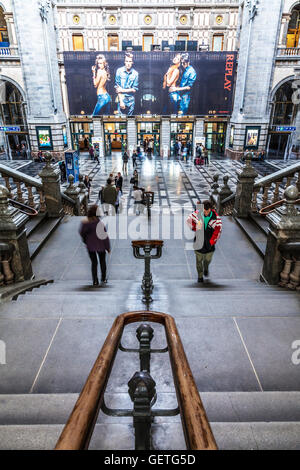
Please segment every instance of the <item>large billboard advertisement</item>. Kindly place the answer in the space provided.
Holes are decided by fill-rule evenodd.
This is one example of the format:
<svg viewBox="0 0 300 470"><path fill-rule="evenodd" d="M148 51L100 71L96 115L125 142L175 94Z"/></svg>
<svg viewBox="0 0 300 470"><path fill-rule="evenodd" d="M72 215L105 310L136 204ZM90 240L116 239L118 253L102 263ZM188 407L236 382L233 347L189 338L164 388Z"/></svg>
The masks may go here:
<svg viewBox="0 0 300 470"><path fill-rule="evenodd" d="M219 115L227 116L231 114L236 62L236 52L64 52L64 59L70 111L70 115L90 115L95 116L119 114L124 115L143 115L147 114L164 115Z"/></svg>

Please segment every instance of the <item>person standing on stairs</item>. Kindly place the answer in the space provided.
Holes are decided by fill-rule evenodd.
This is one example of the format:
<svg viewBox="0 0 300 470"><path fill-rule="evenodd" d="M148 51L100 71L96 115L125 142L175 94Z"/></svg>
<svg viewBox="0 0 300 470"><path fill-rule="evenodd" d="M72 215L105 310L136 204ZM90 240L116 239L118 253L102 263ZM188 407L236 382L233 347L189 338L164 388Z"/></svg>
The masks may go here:
<svg viewBox="0 0 300 470"><path fill-rule="evenodd" d="M101 270L101 282L107 283L106 274L106 252L110 253L111 251L109 238L104 224L97 215L98 205L94 205L89 208L87 218L82 221L79 231L80 235L87 248L89 256L91 260L92 275L93 281L93 286L97 286L99 285L97 269L98 271L98 258L99 258Z"/></svg>
<svg viewBox="0 0 300 470"><path fill-rule="evenodd" d="M215 249L216 243L220 237L222 229L222 222L220 217L214 209L212 209L211 201L207 200L203 202L203 213L198 209L195 211L188 217L187 222L189 226L196 234L194 241L195 243L196 266L198 274L198 283L203 283L203 276L209 276L209 264L211 263ZM201 243L199 235L201 230L204 230L203 239L203 243ZM201 248L197 247L202 244ZM202 203L198 202L197 205Z"/></svg>

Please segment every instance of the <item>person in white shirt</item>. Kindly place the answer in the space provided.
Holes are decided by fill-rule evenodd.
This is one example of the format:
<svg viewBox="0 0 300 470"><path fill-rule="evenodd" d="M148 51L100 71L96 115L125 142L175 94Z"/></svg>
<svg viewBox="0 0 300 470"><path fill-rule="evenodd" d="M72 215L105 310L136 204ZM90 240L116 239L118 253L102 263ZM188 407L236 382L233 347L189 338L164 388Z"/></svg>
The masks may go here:
<svg viewBox="0 0 300 470"><path fill-rule="evenodd" d="M144 207L142 203L143 197L143 193L141 189L140 189L136 186L133 187L133 192L132 194L134 199L134 203L136 207L136 215L139 215L141 211L143 214L143 211Z"/></svg>

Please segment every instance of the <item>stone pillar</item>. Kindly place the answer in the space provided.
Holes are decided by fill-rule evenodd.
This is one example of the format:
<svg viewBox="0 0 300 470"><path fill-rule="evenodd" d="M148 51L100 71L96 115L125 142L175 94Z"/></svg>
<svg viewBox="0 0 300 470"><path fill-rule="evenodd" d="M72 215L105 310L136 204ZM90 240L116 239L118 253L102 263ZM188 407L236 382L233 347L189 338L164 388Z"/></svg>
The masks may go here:
<svg viewBox="0 0 300 470"><path fill-rule="evenodd" d="M295 201L298 199L299 195L298 189L294 186L290 186L285 190L284 195L286 202L285 206L277 209L266 217L270 224L267 241L266 252L264 260L262 275L263 280L267 281L270 285L277 285L280 280L280 273L282 272L284 263L281 253L279 249L279 245L289 242L300 242L300 215L295 206Z"/></svg>
<svg viewBox="0 0 300 470"><path fill-rule="evenodd" d="M42 179L43 189L48 216L52 218L57 217L63 217L63 211L61 195L60 182L60 172L58 168L54 168L51 164L52 157L50 153L45 153L44 156L46 160L46 164L42 171L41 171L39 175Z"/></svg>
<svg viewBox="0 0 300 470"><path fill-rule="evenodd" d="M204 140L205 138L205 134L204 132L205 128L204 123L205 125L204 119L199 119L197 118L194 126L194 130L193 149L193 155L195 155L196 143L200 141L199 140ZM205 145L205 142L203 141L203 145Z"/></svg>
<svg viewBox="0 0 300 470"><path fill-rule="evenodd" d="M20 282L26 280L32 279L33 275L26 234L25 225L28 219L26 215L21 213L16 209L10 208L8 204L9 191L4 186L0 186L0 242L3 243L12 244L14 248L12 256L11 266L14 274L14 282Z"/></svg>
<svg viewBox="0 0 300 470"><path fill-rule="evenodd" d="M168 155L166 156L170 156L170 149L171 129L170 120L165 118L162 118L160 140L161 145L160 146L160 154L162 157L166 157L165 152L166 149L168 149Z"/></svg>
<svg viewBox="0 0 300 470"><path fill-rule="evenodd" d="M99 157L102 158L104 157L104 136L102 119L100 118L95 118L94 116L93 120L93 124L94 138L99 140L101 143L99 146Z"/></svg>
<svg viewBox="0 0 300 470"><path fill-rule="evenodd" d="M74 213L74 215L80 215L80 189L79 187L75 187L73 183L74 181L74 177L73 175L69 175L69 185L65 191L64 193L69 197L74 200L75 204Z"/></svg>
<svg viewBox="0 0 300 470"><path fill-rule="evenodd" d="M246 156L246 164L244 168L238 174L238 181L236 191L235 205L234 207L233 216L238 217L247 218L251 210L251 205L253 190L254 183L255 179L258 175L254 168L252 167L251 162L251 153L249 152Z"/></svg>
<svg viewBox="0 0 300 470"><path fill-rule="evenodd" d="M136 118L128 117L127 122L127 152L128 152L136 148L137 144L137 132L135 119Z"/></svg>

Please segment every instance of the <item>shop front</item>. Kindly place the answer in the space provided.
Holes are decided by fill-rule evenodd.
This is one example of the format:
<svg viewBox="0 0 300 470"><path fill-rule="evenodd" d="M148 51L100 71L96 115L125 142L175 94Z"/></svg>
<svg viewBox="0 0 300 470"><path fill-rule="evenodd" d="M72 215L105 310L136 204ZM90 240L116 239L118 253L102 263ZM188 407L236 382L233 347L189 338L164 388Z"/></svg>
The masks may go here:
<svg viewBox="0 0 300 470"><path fill-rule="evenodd" d="M225 149L225 142L226 136L227 122L221 121L209 121L205 123L205 135L206 141L205 145L207 149L211 155L220 155L224 153Z"/></svg>
<svg viewBox="0 0 300 470"><path fill-rule="evenodd" d="M146 122L137 122L137 146L146 153L149 147L153 150L153 156L160 156L160 121L148 121Z"/></svg>
<svg viewBox="0 0 300 470"><path fill-rule="evenodd" d="M72 147L79 152L88 152L89 148L92 144L92 138L94 134L93 127L93 122L90 120L75 120L70 122L71 129Z"/></svg>
<svg viewBox="0 0 300 470"><path fill-rule="evenodd" d="M104 140L105 156L110 156L114 152L124 152L127 148L127 125L126 121L110 122L104 122Z"/></svg>
<svg viewBox="0 0 300 470"><path fill-rule="evenodd" d="M171 122L171 155L174 156L178 155L178 143L181 142L181 149L183 149L186 145L190 154L192 152L193 144L193 129L194 123L190 121L178 122Z"/></svg>

